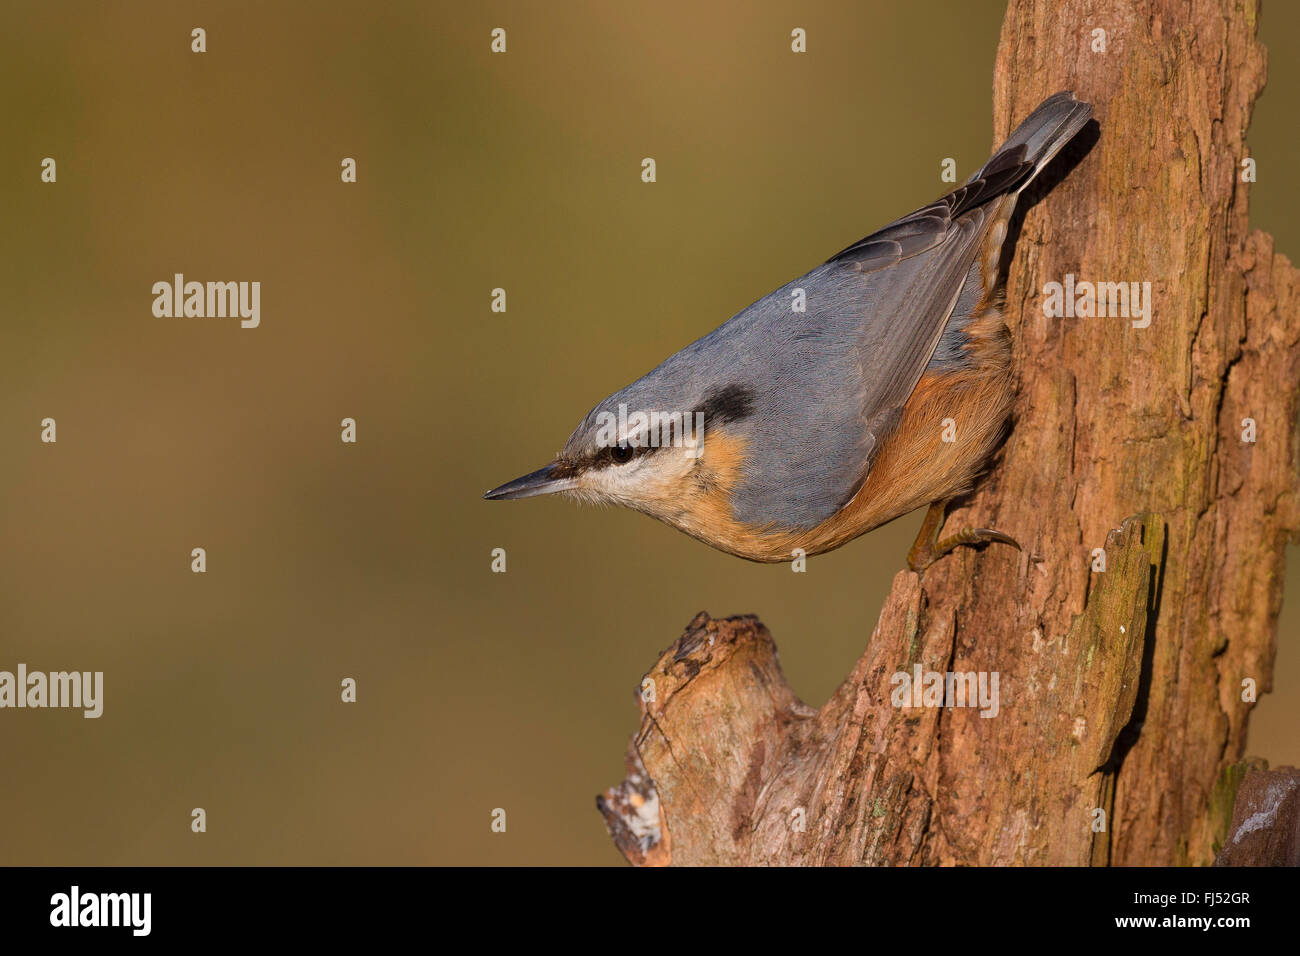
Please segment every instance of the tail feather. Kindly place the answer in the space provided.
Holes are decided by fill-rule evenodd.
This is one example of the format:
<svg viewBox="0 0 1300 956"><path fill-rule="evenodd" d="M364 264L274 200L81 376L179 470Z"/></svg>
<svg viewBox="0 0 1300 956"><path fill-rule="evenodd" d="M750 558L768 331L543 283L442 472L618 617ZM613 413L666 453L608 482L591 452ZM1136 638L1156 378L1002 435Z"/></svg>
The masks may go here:
<svg viewBox="0 0 1300 956"><path fill-rule="evenodd" d="M1015 187L1018 191L1024 189L1065 145L1073 138L1090 118L1092 109L1089 103L1076 99L1071 91L1057 93L1045 100L1025 118L973 179L993 179L997 173L1026 165L1031 167Z"/></svg>

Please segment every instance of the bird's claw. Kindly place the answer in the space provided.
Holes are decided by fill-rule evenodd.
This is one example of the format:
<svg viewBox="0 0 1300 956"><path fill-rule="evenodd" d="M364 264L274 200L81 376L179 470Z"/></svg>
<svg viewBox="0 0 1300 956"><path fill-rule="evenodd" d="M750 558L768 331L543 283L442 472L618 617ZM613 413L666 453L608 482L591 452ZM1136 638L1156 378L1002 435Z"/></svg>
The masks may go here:
<svg viewBox="0 0 1300 956"><path fill-rule="evenodd" d="M1018 542L1007 534L992 529L976 528L963 528L954 534L939 540L924 541L918 540L908 553L908 565L913 572L920 573L936 561L956 548L961 546L978 547L995 542L1013 546L1017 551L1022 550Z"/></svg>

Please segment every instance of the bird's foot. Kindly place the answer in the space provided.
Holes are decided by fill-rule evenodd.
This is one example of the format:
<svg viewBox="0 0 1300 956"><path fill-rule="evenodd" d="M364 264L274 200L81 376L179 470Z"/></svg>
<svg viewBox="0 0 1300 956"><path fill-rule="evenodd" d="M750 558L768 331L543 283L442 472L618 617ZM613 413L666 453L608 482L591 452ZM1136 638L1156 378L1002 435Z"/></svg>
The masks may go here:
<svg viewBox="0 0 1300 956"><path fill-rule="evenodd" d="M908 566L913 571L919 574L940 558L960 546L977 547L996 542L1006 544L1021 550L1017 541L1005 533L991 529L975 528L962 528L954 534L940 539L939 535L945 518L946 503L936 503L931 505L916 540L908 554Z"/></svg>

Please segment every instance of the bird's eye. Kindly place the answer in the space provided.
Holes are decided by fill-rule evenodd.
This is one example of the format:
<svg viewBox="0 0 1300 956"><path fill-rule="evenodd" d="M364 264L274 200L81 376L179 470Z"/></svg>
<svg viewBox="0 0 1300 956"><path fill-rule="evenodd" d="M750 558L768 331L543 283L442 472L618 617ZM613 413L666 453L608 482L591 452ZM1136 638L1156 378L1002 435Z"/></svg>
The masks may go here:
<svg viewBox="0 0 1300 956"><path fill-rule="evenodd" d="M610 446L609 453L611 460L617 464L622 464L631 460L634 454L634 450L628 445L621 444Z"/></svg>

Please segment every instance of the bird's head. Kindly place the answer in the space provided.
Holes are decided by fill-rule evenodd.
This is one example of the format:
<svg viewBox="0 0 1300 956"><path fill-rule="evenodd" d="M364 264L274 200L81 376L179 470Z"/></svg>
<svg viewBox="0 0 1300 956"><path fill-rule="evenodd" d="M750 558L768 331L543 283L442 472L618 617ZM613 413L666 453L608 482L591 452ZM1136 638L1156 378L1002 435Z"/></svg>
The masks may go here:
<svg viewBox="0 0 1300 956"><path fill-rule="evenodd" d="M500 500L559 493L587 502L623 505L689 530L705 515L717 512L720 520L729 515L728 496L733 486L741 479L747 441L743 424L754 414L752 391L736 382L714 387L676 388L667 376L652 374L602 400L579 424L553 462L484 494L485 499Z"/></svg>

